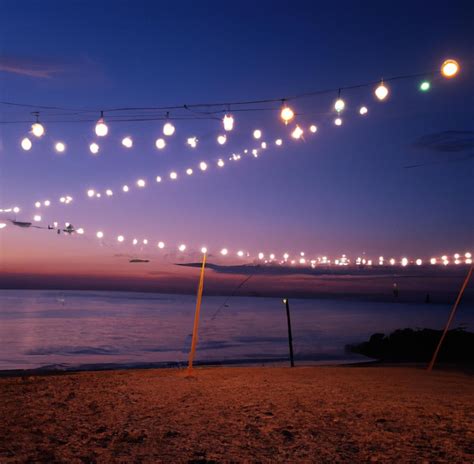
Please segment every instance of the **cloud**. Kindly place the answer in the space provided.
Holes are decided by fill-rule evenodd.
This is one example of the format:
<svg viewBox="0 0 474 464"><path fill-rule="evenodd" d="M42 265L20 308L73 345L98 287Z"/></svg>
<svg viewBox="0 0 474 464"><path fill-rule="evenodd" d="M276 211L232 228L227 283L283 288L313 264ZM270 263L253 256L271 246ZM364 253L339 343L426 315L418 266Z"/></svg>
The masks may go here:
<svg viewBox="0 0 474 464"><path fill-rule="evenodd" d="M438 152L449 153L456 153L468 151L474 148L474 131L463 131L449 130L427 135L420 137L414 142L413 147L420 149L425 149Z"/></svg>
<svg viewBox="0 0 474 464"><path fill-rule="evenodd" d="M28 57L0 56L0 71L13 74L17 74L32 77L47 79L53 78L58 74L65 72L66 70L64 65L49 59Z"/></svg>

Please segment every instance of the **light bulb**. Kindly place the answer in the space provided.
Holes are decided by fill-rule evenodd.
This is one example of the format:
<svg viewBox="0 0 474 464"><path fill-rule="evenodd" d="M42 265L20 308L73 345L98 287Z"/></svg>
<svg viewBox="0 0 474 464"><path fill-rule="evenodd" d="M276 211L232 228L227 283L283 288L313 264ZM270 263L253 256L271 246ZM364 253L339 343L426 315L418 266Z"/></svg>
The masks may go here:
<svg viewBox="0 0 474 464"><path fill-rule="evenodd" d="M41 206L41 202L37 201L36 203L35 201L35 206L36 208L40 208ZM65 199L64 200L65 202Z"/></svg>
<svg viewBox="0 0 474 464"><path fill-rule="evenodd" d="M401 264L403 267L407 266L408 263L408 259L404 257L403 259L402 257Z"/></svg>
<svg viewBox="0 0 474 464"><path fill-rule="evenodd" d="M422 260L421 259L417 259L416 261L416 265L420 266L421 264L422 266Z"/></svg>
<svg viewBox="0 0 474 464"><path fill-rule="evenodd" d="M234 119L232 115L228 114L225 114L223 120L224 131L229 131L233 130L234 123Z"/></svg>
<svg viewBox="0 0 474 464"><path fill-rule="evenodd" d="M161 149L165 148L166 144L165 140L162 138L158 138L155 143L156 148Z"/></svg>
<svg viewBox="0 0 474 464"><path fill-rule="evenodd" d="M55 145L55 149L58 153L62 153L64 152L66 147L64 143L62 142L57 142Z"/></svg>
<svg viewBox="0 0 474 464"><path fill-rule="evenodd" d="M171 172L169 176L170 176L170 179L175 180L177 179L177 173L175 172Z"/></svg>
<svg viewBox="0 0 474 464"><path fill-rule="evenodd" d="M201 253L204 254L206 254L208 250L207 249L206 247L202 247L201 249Z"/></svg>
<svg viewBox="0 0 474 464"><path fill-rule="evenodd" d="M255 129L253 133L253 137L256 139L260 139L262 136L262 131L258 129Z"/></svg>
<svg viewBox="0 0 474 464"><path fill-rule="evenodd" d="M281 111L280 115L285 124L288 124L294 117L294 111L289 107L288 106L284 106Z"/></svg>
<svg viewBox="0 0 474 464"><path fill-rule="evenodd" d="M311 131L309 132L316 133L317 131L317 126L315 125L311 125L309 129Z"/></svg>
<svg viewBox="0 0 474 464"><path fill-rule="evenodd" d="M171 136L173 135L175 131L175 126L170 122L168 122L164 124L163 129L163 134L166 136Z"/></svg>
<svg viewBox="0 0 474 464"><path fill-rule="evenodd" d="M127 148L131 148L133 145L133 141L131 137L127 136L122 139L122 145Z"/></svg>
<svg viewBox="0 0 474 464"><path fill-rule="evenodd" d="M226 142L226 136L224 135L219 135L217 138L217 142L221 145L225 144Z"/></svg>
<svg viewBox="0 0 474 464"><path fill-rule="evenodd" d="M37 122L31 126L31 130L32 134L36 137L40 137L44 135L45 131L44 127L41 123Z"/></svg>
<svg viewBox="0 0 474 464"><path fill-rule="evenodd" d="M187 140L187 144L192 148L196 148L198 139L196 138L198 137L189 137Z"/></svg>
<svg viewBox="0 0 474 464"><path fill-rule="evenodd" d="M228 250L225 248L224 247L221 251L221 254L225 256L226 255L228 254Z"/></svg>
<svg viewBox="0 0 474 464"><path fill-rule="evenodd" d="M429 90L431 85L429 81L423 81L420 85L419 87L421 91L425 92Z"/></svg>
<svg viewBox="0 0 474 464"><path fill-rule="evenodd" d="M340 112L344 109L345 105L345 101L340 98L338 98L335 103L334 105L334 109L339 113Z"/></svg>
<svg viewBox="0 0 474 464"><path fill-rule="evenodd" d="M282 139L277 139L276 138L275 143L277 146L281 146L283 142L282 143Z"/></svg>
<svg viewBox="0 0 474 464"><path fill-rule="evenodd" d="M42 217L39 215L35 215L33 219L34 219L35 222L38 222L42 220Z"/></svg>
<svg viewBox="0 0 474 464"><path fill-rule="evenodd" d="M360 107L359 111L360 115L364 115L367 114L368 110L367 107L363 106L361 107Z"/></svg>
<svg viewBox="0 0 474 464"><path fill-rule="evenodd" d="M157 246L159 247L157 248L163 249L165 247L165 243L161 241L159 242L158 242Z"/></svg>
<svg viewBox="0 0 474 464"><path fill-rule="evenodd" d="M268 148L267 147L267 143L266 142L262 142L261 144L261 148L264 149Z"/></svg>
<svg viewBox="0 0 474 464"><path fill-rule="evenodd" d="M112 196L113 195L113 191L111 189L107 189L106 191L106 195L108 196Z"/></svg>
<svg viewBox="0 0 474 464"><path fill-rule="evenodd" d="M443 76L447 78L451 78L455 76L459 71L460 67L458 62L454 60L450 59L444 61L441 67L441 72Z"/></svg>
<svg viewBox="0 0 474 464"><path fill-rule="evenodd" d="M377 88L375 90L375 94L377 98L381 101L385 99L388 96L389 92L388 88L385 86L383 82L381 82Z"/></svg>
<svg viewBox="0 0 474 464"><path fill-rule="evenodd" d="M193 174L193 170L190 168L189 167L186 171L187 176L188 175L192 175Z"/></svg>
<svg viewBox="0 0 474 464"><path fill-rule="evenodd" d="M102 137L107 135L108 131L108 126L105 124L104 119L102 116L101 117L97 122L95 128L95 132L97 136Z"/></svg>
<svg viewBox="0 0 474 464"><path fill-rule="evenodd" d="M120 235L117 237L117 239L119 242L123 242L125 240L124 236Z"/></svg>
<svg viewBox="0 0 474 464"><path fill-rule="evenodd" d="M137 186L141 188L145 187L146 183L144 179L138 179L137 182Z"/></svg>
<svg viewBox="0 0 474 464"><path fill-rule="evenodd" d="M21 142L21 146L23 150L28 151L32 148L32 143L27 137L23 138Z"/></svg>
<svg viewBox="0 0 474 464"><path fill-rule="evenodd" d="M223 160L221 159L219 159L217 163L218 167L223 167L225 164Z"/></svg>
<svg viewBox="0 0 474 464"><path fill-rule="evenodd" d="M244 253L242 250L239 250L237 253L237 254L239 257L243 257Z"/></svg>
<svg viewBox="0 0 474 464"><path fill-rule="evenodd" d="M44 206L49 207L51 203L50 200L45 200L44 202Z"/></svg>
<svg viewBox="0 0 474 464"><path fill-rule="evenodd" d="M129 191L129 189L128 185L124 185L122 188L123 192L125 192L125 193Z"/></svg>
<svg viewBox="0 0 474 464"><path fill-rule="evenodd" d="M200 162L199 167L202 171L206 171L208 166L207 167L207 163L205 162Z"/></svg>
<svg viewBox="0 0 474 464"><path fill-rule="evenodd" d="M93 189L89 189L87 192L87 196L90 198L94 197L95 195L95 191Z"/></svg>
<svg viewBox="0 0 474 464"><path fill-rule="evenodd" d="M156 178L156 182L159 183L163 182L162 181L162 180L161 176L157 176Z"/></svg>
<svg viewBox="0 0 474 464"><path fill-rule="evenodd" d="M186 246L185 244L181 244L178 249L182 252L185 251L186 247Z"/></svg>
<svg viewBox="0 0 474 464"><path fill-rule="evenodd" d="M89 147L91 153L93 154L97 154L99 151L99 145L96 143L91 143Z"/></svg>
<svg viewBox="0 0 474 464"><path fill-rule="evenodd" d="M303 134L303 130L297 125L291 134L291 136L295 139L299 139L301 138Z"/></svg>
<svg viewBox="0 0 474 464"><path fill-rule="evenodd" d="M336 118L334 121L335 125L337 126L341 126L342 124L342 119L340 118Z"/></svg>

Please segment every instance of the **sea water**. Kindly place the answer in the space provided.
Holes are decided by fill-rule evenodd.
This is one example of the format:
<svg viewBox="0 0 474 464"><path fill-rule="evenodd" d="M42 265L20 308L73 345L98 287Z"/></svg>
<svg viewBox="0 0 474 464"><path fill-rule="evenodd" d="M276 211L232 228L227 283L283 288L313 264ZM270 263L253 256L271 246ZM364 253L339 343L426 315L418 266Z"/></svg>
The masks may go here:
<svg viewBox="0 0 474 464"><path fill-rule="evenodd" d="M0 370L42 368L69 368L126 367L154 365L185 365L190 347L195 308L195 296L185 295L118 292L29 290L0 290ZM340 299L292 299L290 303L295 359L299 364L352 362L366 358L345 352L345 344L364 341L374 332L388 333L398 328L443 328L450 310L450 305L419 304L388 302L355 301ZM202 363L232 363L236 364L285 362L288 358L287 322L284 302L278 298L208 296L203 299L200 321L196 361ZM474 308L461 305L453 325L474 330Z"/></svg>

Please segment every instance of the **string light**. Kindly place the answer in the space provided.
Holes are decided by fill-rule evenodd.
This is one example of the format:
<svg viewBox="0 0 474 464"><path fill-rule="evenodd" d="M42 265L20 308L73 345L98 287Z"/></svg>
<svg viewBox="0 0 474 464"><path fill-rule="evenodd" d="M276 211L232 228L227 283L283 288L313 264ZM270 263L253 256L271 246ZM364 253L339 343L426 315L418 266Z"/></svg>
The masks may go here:
<svg viewBox="0 0 474 464"><path fill-rule="evenodd" d="M259 129L257 129L253 131L253 137L258 140L259 139L262 137L262 131Z"/></svg>
<svg viewBox="0 0 474 464"><path fill-rule="evenodd" d="M125 185L122 187L122 191L126 193L127 191L128 193L129 189L128 185Z"/></svg>
<svg viewBox="0 0 474 464"><path fill-rule="evenodd" d="M91 143L89 146L90 152L93 154L97 154L99 151L99 145L96 143Z"/></svg>
<svg viewBox="0 0 474 464"><path fill-rule="evenodd" d="M401 264L403 267L407 266L408 262L408 260L405 256L403 259L402 257Z"/></svg>
<svg viewBox="0 0 474 464"><path fill-rule="evenodd" d="M416 259L416 265L420 266L421 264L422 266L422 260L420 259Z"/></svg>
<svg viewBox="0 0 474 464"><path fill-rule="evenodd" d="M282 139L276 139L275 142L276 145L278 146L282 146Z"/></svg>
<svg viewBox="0 0 474 464"><path fill-rule="evenodd" d="M25 137L26 138L23 138L21 142L21 146L23 150L28 151L32 148L32 143L29 138Z"/></svg>
<svg viewBox="0 0 474 464"><path fill-rule="evenodd" d="M224 145L225 144L227 139L226 136L227 135L220 135L217 137L217 141L220 145Z"/></svg>
<svg viewBox="0 0 474 464"><path fill-rule="evenodd" d="M268 148L267 147L267 143L266 142L262 142L261 144L261 148L264 149Z"/></svg>
<svg viewBox="0 0 474 464"><path fill-rule="evenodd" d="M311 133L316 133L317 131L317 126L315 125L311 125L309 129Z"/></svg>
<svg viewBox="0 0 474 464"><path fill-rule="evenodd" d="M37 208L40 208L41 206L41 202L37 201L35 204L36 209Z"/></svg>
<svg viewBox="0 0 474 464"><path fill-rule="evenodd" d="M123 242L125 240L124 236L120 235L117 237L118 242Z"/></svg>
<svg viewBox="0 0 474 464"><path fill-rule="evenodd" d="M184 252L186 249L186 245L184 244L180 244L178 248L180 252Z"/></svg>
<svg viewBox="0 0 474 464"><path fill-rule="evenodd" d="M157 246L159 247L157 248L163 249L165 247L165 243L161 241L159 242L158 242Z"/></svg>
<svg viewBox="0 0 474 464"><path fill-rule="evenodd" d="M381 101L382 101L388 96L389 92L388 88L384 85L383 80L381 82L375 90L375 94L377 98Z"/></svg>
<svg viewBox="0 0 474 464"><path fill-rule="evenodd" d="M338 117L338 119L337 117L334 121L334 124L337 126L341 126L342 124L342 119Z"/></svg>
<svg viewBox="0 0 474 464"><path fill-rule="evenodd" d="M237 254L239 257L243 257L244 256L244 252L241 250L240 249L237 253Z"/></svg>
<svg viewBox="0 0 474 464"><path fill-rule="evenodd" d="M197 143L198 141L197 137L190 137L187 139L187 143L191 148L195 148L197 147Z"/></svg>
<svg viewBox="0 0 474 464"><path fill-rule="evenodd" d="M166 136L172 136L175 132L175 126L170 122L168 122L164 124L163 129L163 134Z"/></svg>
<svg viewBox="0 0 474 464"><path fill-rule="evenodd" d="M143 179L138 179L137 182L137 186L141 188L145 187L146 183L147 182Z"/></svg>
<svg viewBox="0 0 474 464"><path fill-rule="evenodd" d="M302 129L297 125L293 131L292 130L291 136L295 139L299 139L302 137L303 133L303 129Z"/></svg>
<svg viewBox="0 0 474 464"><path fill-rule="evenodd" d="M419 87L421 91L425 92L429 90L431 85L429 81L423 81L420 85Z"/></svg>
<svg viewBox="0 0 474 464"><path fill-rule="evenodd" d="M456 60L450 59L446 59L443 63L441 67L441 72L444 77L449 79L450 78L455 77L457 73L458 73L460 68L459 64Z"/></svg>
<svg viewBox="0 0 474 464"><path fill-rule="evenodd" d="M166 141L162 138L157 138L155 144L156 148L160 150L165 148L166 144Z"/></svg>
<svg viewBox="0 0 474 464"><path fill-rule="evenodd" d="M34 218L33 218L35 222L40 222L42 219L43 218L39 215L35 215Z"/></svg>
<svg viewBox="0 0 474 464"><path fill-rule="evenodd" d="M338 98L334 104L334 109L335 109L337 113L339 113L344 110L345 106L345 103L343 99L339 98Z"/></svg>
<svg viewBox="0 0 474 464"><path fill-rule="evenodd" d="M95 191L93 189L89 189L87 192L87 196L91 198L95 196Z"/></svg>
<svg viewBox="0 0 474 464"><path fill-rule="evenodd" d="M207 249L206 247L202 247L201 249L201 253L204 254L206 254L208 250Z"/></svg>
<svg viewBox="0 0 474 464"><path fill-rule="evenodd" d="M171 172L169 176L171 178L169 179L176 180L178 176L177 177L177 173L173 171L174 172Z"/></svg>
<svg viewBox="0 0 474 464"><path fill-rule="evenodd" d="M363 106L361 107L360 107L359 111L360 115L364 115L367 114L368 110L367 107Z"/></svg>
<svg viewBox="0 0 474 464"><path fill-rule="evenodd" d="M121 142L124 147L128 148L132 148L133 144L133 141L131 137L127 136L123 138Z"/></svg>
<svg viewBox="0 0 474 464"><path fill-rule="evenodd" d="M225 164L225 162L221 159L220 158L217 162L218 167L223 167Z"/></svg>
<svg viewBox="0 0 474 464"><path fill-rule="evenodd" d="M207 170L207 166L208 167L206 162L202 161L203 162L200 162L199 166L200 170L205 171Z"/></svg>
<svg viewBox="0 0 474 464"><path fill-rule="evenodd" d="M106 195L108 196L112 196L113 195L113 191L111 189L107 189L106 191Z"/></svg>
<svg viewBox="0 0 474 464"><path fill-rule="evenodd" d="M224 247L221 251L221 254L225 256L226 255L228 254L228 250L225 248Z"/></svg>
<svg viewBox="0 0 474 464"><path fill-rule="evenodd" d="M229 114L225 114L223 118L223 122L224 130L227 131L232 131L233 129L234 124L234 120L233 116Z"/></svg>
<svg viewBox="0 0 474 464"><path fill-rule="evenodd" d="M43 136L45 132L44 126L41 123L37 122L31 126L31 131L34 136L39 138Z"/></svg>
<svg viewBox="0 0 474 464"><path fill-rule="evenodd" d="M51 203L50 200L45 200L44 202L44 206L49 207Z"/></svg>
<svg viewBox="0 0 474 464"><path fill-rule="evenodd" d="M63 153L65 151L66 147L64 143L62 142L57 142L55 145L55 150L59 153Z"/></svg>
<svg viewBox="0 0 474 464"><path fill-rule="evenodd" d="M188 175L192 175L193 174L193 170L190 168L189 167L186 171L187 176Z"/></svg>
<svg viewBox="0 0 474 464"><path fill-rule="evenodd" d="M294 117L294 111L289 107L284 104L281 110L281 111L280 115L286 126Z"/></svg>
<svg viewBox="0 0 474 464"><path fill-rule="evenodd" d="M102 137L106 136L108 133L108 127L105 123L103 115L103 111L101 111L101 115L95 126L95 132L97 136Z"/></svg>

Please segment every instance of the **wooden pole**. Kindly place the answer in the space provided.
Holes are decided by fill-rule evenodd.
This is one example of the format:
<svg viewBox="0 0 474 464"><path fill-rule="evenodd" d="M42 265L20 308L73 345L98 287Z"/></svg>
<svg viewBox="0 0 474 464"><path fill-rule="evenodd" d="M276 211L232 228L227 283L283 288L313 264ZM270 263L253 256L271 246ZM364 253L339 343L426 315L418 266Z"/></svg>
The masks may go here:
<svg viewBox="0 0 474 464"><path fill-rule="evenodd" d="M199 318L202 298L204 279L205 268L206 262L206 253L204 253L203 258L198 288L197 295L195 315L193 330L191 349L189 354L188 369L190 371L193 367L193 363L197 342L198 332Z"/></svg>
<svg viewBox="0 0 474 464"><path fill-rule="evenodd" d="M431 360L427 369L429 373L432 371L441 347L444 340L454 317L458 306L460 302L466 287L470 279L474 269L474 265L471 265L466 277L462 286L452 309L445 327L441 337Z"/></svg>
<svg viewBox="0 0 474 464"><path fill-rule="evenodd" d="M293 350L292 335L291 322L290 315L289 302L288 298L286 298L282 301L285 303L286 308L286 312L288 329L288 340L289 344L290 362L290 366L294 368L294 359Z"/></svg>

